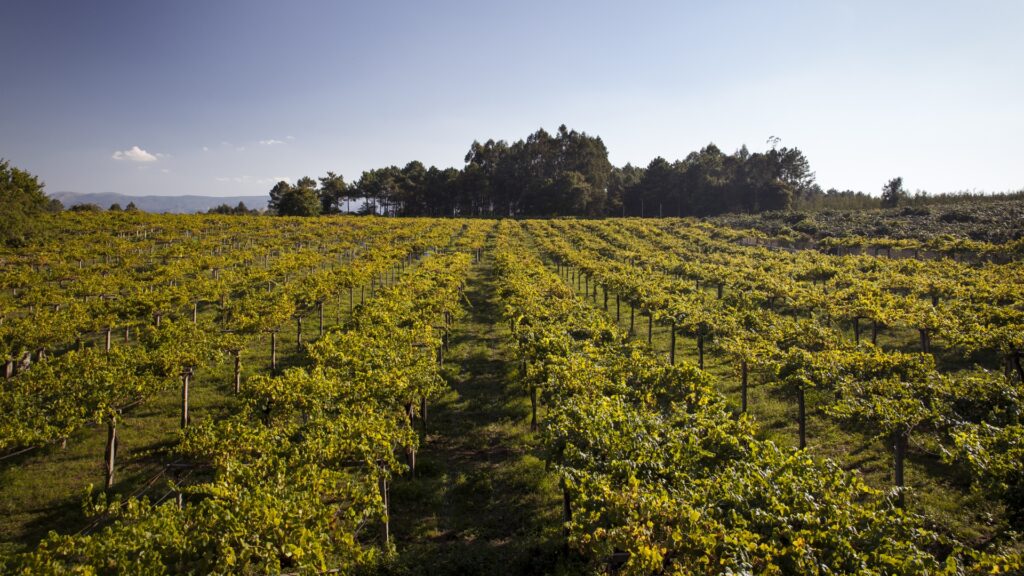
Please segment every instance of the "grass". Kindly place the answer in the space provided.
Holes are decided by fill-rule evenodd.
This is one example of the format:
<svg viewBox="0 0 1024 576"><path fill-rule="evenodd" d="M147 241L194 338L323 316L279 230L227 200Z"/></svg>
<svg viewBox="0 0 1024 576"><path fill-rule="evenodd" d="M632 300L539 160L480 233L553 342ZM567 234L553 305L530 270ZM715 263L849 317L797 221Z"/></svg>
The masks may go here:
<svg viewBox="0 0 1024 576"><path fill-rule="evenodd" d="M417 456L416 478L404 477L394 481L391 497L391 528L398 556L386 572L397 574L548 574L566 570L561 553L561 496L555 474L548 472L529 427L529 400L507 356L507 327L500 321L491 262L485 257L468 278L467 298L472 304L467 316L457 323L443 371L452 389L429 409L428 433Z"/></svg>
<svg viewBox="0 0 1024 576"><path fill-rule="evenodd" d="M498 316L492 264L487 258L473 270L467 284L468 314L457 322L443 372L452 389L429 407L428 429L418 455L416 475L396 479L391 488L391 531L396 552L381 570L393 574L547 574L572 571L562 553L561 526L561 497L556 476L548 470L529 426L529 400L507 355L508 330ZM50 531L75 533L93 526L82 510L82 500L89 484L100 490L104 482L103 461L106 433L104 426L90 426L78 431L63 449L52 445L0 463L0 555L30 550ZM163 473L179 434L180 388L174 387L125 413L119 427L120 448L113 495L143 494L155 500L167 495L169 476ZM232 361L226 357L223 362L198 371L191 390L191 416L194 421L234 411ZM243 356L243 377L270 371L269 335L253 338ZM306 362L296 345L295 323L284 324L278 334L279 369ZM325 316L329 325L348 317L347 301L329 303ZM303 322L303 341L314 341L318 331L315 311ZM200 309L200 315L213 315L210 307Z"/></svg>

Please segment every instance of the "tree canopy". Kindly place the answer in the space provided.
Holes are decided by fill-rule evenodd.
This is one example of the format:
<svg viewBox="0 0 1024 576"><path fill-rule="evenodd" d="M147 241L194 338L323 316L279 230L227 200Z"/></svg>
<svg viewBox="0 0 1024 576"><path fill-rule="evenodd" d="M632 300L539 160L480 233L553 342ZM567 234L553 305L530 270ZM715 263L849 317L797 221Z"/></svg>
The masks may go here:
<svg viewBox="0 0 1024 576"><path fill-rule="evenodd" d="M705 216L731 212L754 212L791 208L796 202L829 197L815 183L809 161L797 147L779 147L779 138L769 138L770 150L752 154L745 146L729 155L712 143L678 161L657 157L646 167L612 165L602 138L561 126L552 134L542 128L522 140L509 143L503 140L474 141L465 156L463 169L428 167L416 159L401 167L393 165L364 171L356 181L347 184L342 176L331 171L317 181L305 177L294 186L282 181L271 190L270 208L280 215L307 215L352 212L351 200L356 200L359 213L404 216L484 216L535 217L566 216L589 217L616 216Z"/></svg>
<svg viewBox="0 0 1024 576"><path fill-rule="evenodd" d="M0 222L0 243L16 246L25 244L43 229L38 219L52 206L43 191L44 184L40 182L37 177L24 170L11 166L8 161L0 158Z"/></svg>
<svg viewBox="0 0 1024 576"><path fill-rule="evenodd" d="M903 187L903 181L902 177L897 177L890 180L882 189L881 201L884 206L891 207L897 206L900 202L908 197L908 193Z"/></svg>
<svg viewBox="0 0 1024 576"><path fill-rule="evenodd" d="M303 177L294 186L285 181L279 181L270 192L270 200L268 204L269 209L283 216L314 216L320 214L322 208L321 197L317 189L317 182L309 177Z"/></svg>

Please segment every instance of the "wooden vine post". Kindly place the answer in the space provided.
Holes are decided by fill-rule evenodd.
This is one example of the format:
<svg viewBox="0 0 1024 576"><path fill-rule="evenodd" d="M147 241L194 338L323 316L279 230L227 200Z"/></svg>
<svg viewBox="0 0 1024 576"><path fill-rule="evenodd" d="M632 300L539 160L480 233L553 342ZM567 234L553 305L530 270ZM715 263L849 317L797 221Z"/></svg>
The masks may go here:
<svg viewBox="0 0 1024 576"><path fill-rule="evenodd" d="M192 367L186 367L181 371L182 385L182 394L181 417L180 427L183 429L187 428L190 420L189 413L189 390L191 381L194 371Z"/></svg>
<svg viewBox="0 0 1024 576"><path fill-rule="evenodd" d="M108 418L107 427L107 437L105 453L105 488L108 490L112 488L114 482L116 454L118 445L117 430L117 412L113 411Z"/></svg>

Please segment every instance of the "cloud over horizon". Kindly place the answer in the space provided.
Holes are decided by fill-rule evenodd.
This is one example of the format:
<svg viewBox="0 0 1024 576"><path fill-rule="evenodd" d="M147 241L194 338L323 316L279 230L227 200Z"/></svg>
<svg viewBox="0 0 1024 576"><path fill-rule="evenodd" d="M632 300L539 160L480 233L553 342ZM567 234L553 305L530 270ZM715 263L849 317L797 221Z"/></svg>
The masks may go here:
<svg viewBox="0 0 1024 576"><path fill-rule="evenodd" d="M148 163L157 161L160 154L155 155L150 153L136 145L127 150L121 151L115 151L112 155L113 160L126 160L136 162Z"/></svg>

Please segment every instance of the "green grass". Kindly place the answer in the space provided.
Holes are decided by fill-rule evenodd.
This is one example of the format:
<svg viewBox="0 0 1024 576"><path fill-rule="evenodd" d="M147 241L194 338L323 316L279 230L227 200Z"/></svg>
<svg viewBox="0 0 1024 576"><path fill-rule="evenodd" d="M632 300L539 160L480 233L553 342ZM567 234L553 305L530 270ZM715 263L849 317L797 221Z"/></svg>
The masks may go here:
<svg viewBox="0 0 1024 576"><path fill-rule="evenodd" d="M566 562L561 556L561 496L555 474L548 472L529 426L529 400L508 357L508 333L496 305L492 264L487 258L471 272L466 295L472 304L466 317L457 322L443 372L452 389L429 409L427 435L418 454L416 476L396 479L391 494L391 527L398 556L386 572L397 574L550 574L566 570Z"/></svg>
<svg viewBox="0 0 1024 576"><path fill-rule="evenodd" d="M0 554L18 552L32 547L52 529L60 533L76 533L92 523L82 512L82 500L89 484L101 492L105 481L103 462L107 431L105 426L90 426L80 430L68 440L66 448L47 446L6 462L0 472ZM160 394L149 401L126 412L118 426L119 446L112 494L124 495L137 493L160 473L170 459L167 451L175 444L180 424L180 388L175 388ZM222 370L203 370L198 373L190 394L190 417L198 420L230 409L230 368ZM153 500L167 494L167 475L156 479L145 493Z"/></svg>
<svg viewBox="0 0 1024 576"><path fill-rule="evenodd" d="M499 318L491 263L486 258L470 276L466 294L473 307L457 323L443 371L452 389L429 407L428 431L417 458L417 476L395 479L391 495L391 531L396 552L382 569L393 574L451 574L470 573L547 574L566 571L561 553L561 496L555 475L548 471L529 427L529 401L507 357L508 332ZM50 530L70 534L95 527L81 509L87 486L102 487L106 427L92 425L77 432L63 449L55 446L38 449L0 463L0 556L32 549ZM120 443L114 495L144 494L154 500L168 496L170 476L164 472L179 434L180 388L174 387L125 413L119 427ZM191 418L195 421L234 411L232 360L225 356L224 361L198 371L191 389ZM243 378L270 372L269 335L253 338L243 356ZM305 364L304 354L297 349L294 321L282 325L278 335L278 368ZM329 327L349 316L347 297L328 304L324 319ZM303 342L313 342L319 333L315 311L303 321ZM200 306L200 316L213 318L213 306ZM355 290L355 304L360 303L359 289ZM86 344L99 345L100 338Z"/></svg>

